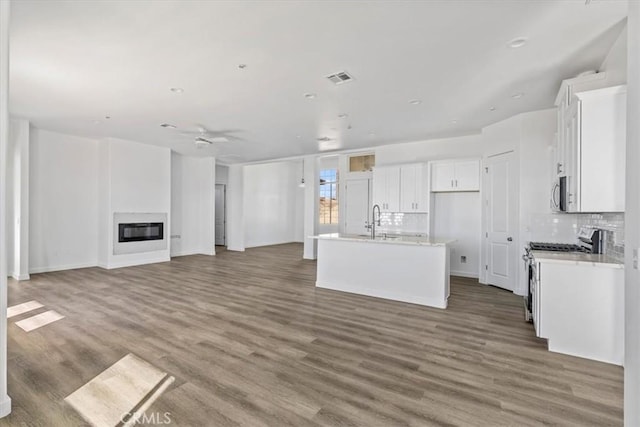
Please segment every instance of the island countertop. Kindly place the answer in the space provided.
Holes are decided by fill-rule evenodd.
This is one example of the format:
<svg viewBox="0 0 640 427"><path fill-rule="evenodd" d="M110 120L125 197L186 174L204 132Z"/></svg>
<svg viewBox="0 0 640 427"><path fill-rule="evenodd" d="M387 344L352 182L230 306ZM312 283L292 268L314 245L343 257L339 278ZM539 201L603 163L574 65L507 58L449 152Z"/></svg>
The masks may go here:
<svg viewBox="0 0 640 427"><path fill-rule="evenodd" d="M454 239L439 239L428 236L404 235L386 235L382 232L373 239L368 235L362 235L338 233L328 233L310 237L315 239L353 241L361 242L387 244L413 245L428 246L445 246L454 242Z"/></svg>

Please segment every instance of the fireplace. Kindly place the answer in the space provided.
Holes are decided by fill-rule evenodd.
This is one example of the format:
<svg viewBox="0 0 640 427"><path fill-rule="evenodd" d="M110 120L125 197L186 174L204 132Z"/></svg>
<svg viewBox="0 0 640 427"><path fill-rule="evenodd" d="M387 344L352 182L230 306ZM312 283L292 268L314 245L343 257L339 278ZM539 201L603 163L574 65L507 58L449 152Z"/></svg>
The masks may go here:
<svg viewBox="0 0 640 427"><path fill-rule="evenodd" d="M164 224L161 222L146 222L142 223L122 223L118 224L118 242L133 242L153 240L162 240L164 237Z"/></svg>
<svg viewBox="0 0 640 427"><path fill-rule="evenodd" d="M168 249L168 236L170 232L167 213L147 213L115 212L113 219L113 255L139 254L148 252L163 251Z"/></svg>

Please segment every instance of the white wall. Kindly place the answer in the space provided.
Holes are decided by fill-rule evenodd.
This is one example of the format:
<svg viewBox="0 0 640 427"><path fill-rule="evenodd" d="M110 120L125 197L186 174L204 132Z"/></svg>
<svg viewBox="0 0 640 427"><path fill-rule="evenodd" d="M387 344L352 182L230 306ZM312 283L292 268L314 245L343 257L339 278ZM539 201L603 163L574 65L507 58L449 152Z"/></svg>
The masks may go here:
<svg viewBox="0 0 640 427"><path fill-rule="evenodd" d="M8 274L19 280L29 280L29 144L29 122L25 120L10 120L7 161L7 258Z"/></svg>
<svg viewBox="0 0 640 427"><path fill-rule="evenodd" d="M440 159L459 158L482 157L484 151L482 135L474 135L452 138L438 139L401 144L383 146L375 148L375 157L376 166L380 166L416 162L423 162Z"/></svg>
<svg viewBox="0 0 640 427"><path fill-rule="evenodd" d="M29 248L30 256L30 272L40 272L92 266L96 266L98 255L98 143L93 140L37 129L31 129L29 190L30 218Z"/></svg>
<svg viewBox="0 0 640 427"><path fill-rule="evenodd" d="M434 208L432 214L434 218L434 237L457 239L451 246L450 270L452 275L478 278L480 266L480 235L481 231L480 198L480 192L462 192L458 193L435 193ZM466 256L466 263L462 263L461 256Z"/></svg>
<svg viewBox="0 0 640 427"><path fill-rule="evenodd" d="M171 220L170 216L171 206L171 149L117 139L109 139L101 143L106 145L106 154L108 158L106 185L99 185L102 190L105 186L107 191L106 199L108 216L105 223L101 223L100 227L106 227L101 236L101 244L107 241L106 266L100 263L107 268L112 268L166 261L170 260L170 250L168 244L166 249L150 252L113 255L113 239L114 221L113 216L114 212L135 213L166 213L169 218L165 235L171 235ZM98 202L96 189L96 206ZM98 217L97 210L94 218ZM98 170L97 163L94 170ZM104 171L104 164L100 169Z"/></svg>
<svg viewBox="0 0 640 427"><path fill-rule="evenodd" d="M6 233L6 185L0 185L0 319L0 418L8 415L11 411L11 400L7 393L7 320L6 316L7 306L7 294ZM0 180L3 184L7 172L6 153L7 155L9 120L9 65L10 1L0 1L0 176Z"/></svg>
<svg viewBox="0 0 640 427"><path fill-rule="evenodd" d="M613 86L627 83L627 59L628 29L626 25L622 30L618 38L607 55L600 68L600 71L606 71L607 75L606 76L608 86Z"/></svg>
<svg viewBox="0 0 640 427"><path fill-rule="evenodd" d="M222 184L227 185L229 180L229 167L225 165L216 164L215 177L215 183L218 184Z"/></svg>
<svg viewBox="0 0 640 427"><path fill-rule="evenodd" d="M227 209L227 249L233 251L245 251L245 230L244 207L244 165L231 165L228 170L228 182L226 195Z"/></svg>
<svg viewBox="0 0 640 427"><path fill-rule="evenodd" d="M215 222L214 201L216 174L215 158L200 158L183 156L172 152L171 157L171 245L170 250L171 256L177 256L195 254L215 255L214 226Z"/></svg>
<svg viewBox="0 0 640 427"><path fill-rule="evenodd" d="M640 426L640 272L637 266L637 256L640 245L640 173L638 166L640 162L640 98L640 2L629 2L628 33L627 130L627 143L625 236L625 329L624 394L624 422L626 426Z"/></svg>
<svg viewBox="0 0 640 427"><path fill-rule="evenodd" d="M278 162L265 164L249 165L244 167L244 211L245 247L254 247L292 242L299 238L299 232L295 227L301 223L296 218L298 214L299 190L300 167L299 162Z"/></svg>

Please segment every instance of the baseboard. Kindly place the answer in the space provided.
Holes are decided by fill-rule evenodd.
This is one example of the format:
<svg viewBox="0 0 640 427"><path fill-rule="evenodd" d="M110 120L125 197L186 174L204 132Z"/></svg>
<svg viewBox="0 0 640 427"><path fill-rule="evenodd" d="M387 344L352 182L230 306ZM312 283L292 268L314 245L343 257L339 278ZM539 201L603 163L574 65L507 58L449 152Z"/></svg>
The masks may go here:
<svg viewBox="0 0 640 427"><path fill-rule="evenodd" d="M30 275L28 274L21 274L23 275L17 274L11 274L11 278L12 276L15 280L22 281L30 280Z"/></svg>
<svg viewBox="0 0 640 427"><path fill-rule="evenodd" d="M7 395L5 395L0 401L0 418L4 417L10 414L11 412L11 402L12 404L11 398Z"/></svg>
<svg viewBox="0 0 640 427"><path fill-rule="evenodd" d="M58 266L40 267L30 268L30 274L33 274L49 272L76 269L95 267L99 264L96 263L82 263L78 264L71 264Z"/></svg>
<svg viewBox="0 0 640 427"><path fill-rule="evenodd" d="M139 260L135 260L115 262L107 266L106 269L114 269L128 267L143 265L153 264L157 263L168 262L170 261L170 257L162 257L164 258L153 259Z"/></svg>
<svg viewBox="0 0 640 427"><path fill-rule="evenodd" d="M227 249L229 251L233 251L244 252L245 250L245 248L243 247L238 247L228 246Z"/></svg>
<svg viewBox="0 0 640 427"><path fill-rule="evenodd" d="M450 271L450 275L453 276L457 276L461 277L478 279L479 277L479 275L475 273L464 272L456 271Z"/></svg>
<svg viewBox="0 0 640 427"><path fill-rule="evenodd" d="M201 255L212 256L216 255L215 250L210 253L203 252L199 252L195 251L197 252L179 252L173 253L169 256L172 258L176 257L180 257L194 255Z"/></svg>

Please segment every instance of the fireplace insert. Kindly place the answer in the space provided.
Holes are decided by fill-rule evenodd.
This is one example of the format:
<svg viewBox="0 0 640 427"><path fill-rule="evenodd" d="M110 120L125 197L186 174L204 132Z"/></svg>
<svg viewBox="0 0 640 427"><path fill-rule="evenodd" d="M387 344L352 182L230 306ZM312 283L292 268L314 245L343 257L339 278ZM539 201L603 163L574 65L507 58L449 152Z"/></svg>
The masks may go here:
<svg viewBox="0 0 640 427"><path fill-rule="evenodd" d="M156 240L163 240L164 236L164 224L161 222L148 222L144 223L122 223L118 224L118 242L130 242Z"/></svg>

